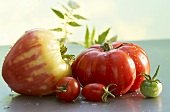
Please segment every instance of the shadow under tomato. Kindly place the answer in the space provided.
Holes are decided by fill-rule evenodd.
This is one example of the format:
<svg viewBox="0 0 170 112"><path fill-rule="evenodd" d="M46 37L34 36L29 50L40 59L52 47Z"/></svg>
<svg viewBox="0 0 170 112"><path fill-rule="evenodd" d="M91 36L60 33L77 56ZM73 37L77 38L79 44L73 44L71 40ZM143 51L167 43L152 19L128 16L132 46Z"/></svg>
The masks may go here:
<svg viewBox="0 0 170 112"><path fill-rule="evenodd" d="M151 98L146 98L138 91L134 92L133 92L125 94L121 96L116 96L116 98L112 98L110 97L108 98L109 102L110 103L96 102L92 102L85 99L80 96L75 102L64 102L60 100L57 99L56 96L45 96L41 97L31 96L20 95L8 96L12 98L10 103L9 106L8 112L14 112L12 111L22 112L29 111L33 112L37 112L42 111L40 112L48 111L52 111L67 112L65 111L74 112L80 112L78 111L85 112L91 111L94 112L106 112L119 111L132 112L151 111L161 111L162 109L162 99L161 97Z"/></svg>
<svg viewBox="0 0 170 112"><path fill-rule="evenodd" d="M139 91L134 91L136 92L132 92L119 96L117 96L114 100L113 98L109 98L110 102L111 102L110 104L111 106L107 109L109 109L108 112L112 111L110 110L119 111L123 111L121 110L128 112L133 112L150 111L161 111L162 109L162 98L160 96L155 98L147 98L142 95Z"/></svg>
<svg viewBox="0 0 170 112"><path fill-rule="evenodd" d="M9 105L9 109L7 110L11 111L9 110L13 111L22 112L36 110L40 107L46 109L44 110L48 109L48 104L49 106L48 102L52 102L56 103L55 96L41 96L43 97L34 96L18 95L13 95L15 96L10 96L11 98L11 103Z"/></svg>

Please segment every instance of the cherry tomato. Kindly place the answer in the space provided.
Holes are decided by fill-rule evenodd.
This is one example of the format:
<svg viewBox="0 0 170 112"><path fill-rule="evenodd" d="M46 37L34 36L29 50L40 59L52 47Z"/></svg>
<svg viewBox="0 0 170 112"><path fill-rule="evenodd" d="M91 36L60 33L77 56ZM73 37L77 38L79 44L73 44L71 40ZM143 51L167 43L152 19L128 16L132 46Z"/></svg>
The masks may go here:
<svg viewBox="0 0 170 112"><path fill-rule="evenodd" d="M151 76L147 74L143 74L143 76L147 79L145 80L141 83L140 90L143 95L147 97L157 97L162 91L162 83L157 79L155 79L158 73L159 67L160 67L159 65L154 76L151 78Z"/></svg>
<svg viewBox="0 0 170 112"><path fill-rule="evenodd" d="M129 91L134 91L140 88L141 82L145 79L144 76L141 75L141 73L150 74L150 63L147 55L145 51L139 46L135 44L129 43L115 42L111 44L113 45L115 49L117 49L121 50L125 52L131 57L135 64L136 70L136 78L134 83L130 89Z"/></svg>
<svg viewBox="0 0 170 112"><path fill-rule="evenodd" d="M57 82L56 87L56 96L60 99L64 101L69 102L76 99L79 95L80 93L80 85L78 81L72 77L65 77L61 79Z"/></svg>
<svg viewBox="0 0 170 112"><path fill-rule="evenodd" d="M117 87L115 91L113 91L113 94L117 95L124 94L130 89L134 82L136 77L136 70L134 62L130 56L125 52L121 50L117 49L113 49L112 46L107 43L105 43L101 46L102 45L95 45L86 50L79 55L73 63L72 66L73 77L74 77L84 86L91 83L98 83L102 84L106 86L113 83L117 85ZM109 88L112 89L112 87Z"/></svg>
<svg viewBox="0 0 170 112"><path fill-rule="evenodd" d="M106 87L102 84L96 83L92 83L87 85L82 89L82 95L87 99L93 101L99 101L108 102L107 97L109 95L113 97L113 98L115 97L111 92L115 90L117 88L115 88L110 91L108 90L110 86L116 85L114 84L110 84Z"/></svg>

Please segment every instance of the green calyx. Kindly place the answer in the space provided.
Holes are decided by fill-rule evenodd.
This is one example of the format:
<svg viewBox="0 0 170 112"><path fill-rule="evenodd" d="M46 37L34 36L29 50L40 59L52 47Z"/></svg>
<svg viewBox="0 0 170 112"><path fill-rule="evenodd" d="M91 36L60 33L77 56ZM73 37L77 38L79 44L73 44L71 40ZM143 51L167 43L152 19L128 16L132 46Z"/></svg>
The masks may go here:
<svg viewBox="0 0 170 112"><path fill-rule="evenodd" d="M155 73L153 77L150 76L150 75L143 73L141 74L144 76L147 81L154 82L160 82L160 80L156 79L157 74L158 76L158 70L159 72L160 65L158 65L158 66Z"/></svg>
<svg viewBox="0 0 170 112"><path fill-rule="evenodd" d="M67 92L67 89L69 81L68 82L60 86L58 86L56 92Z"/></svg>
<svg viewBox="0 0 170 112"><path fill-rule="evenodd" d="M62 45L61 43L60 48L61 55L63 55L67 52L67 48L63 43Z"/></svg>
<svg viewBox="0 0 170 112"><path fill-rule="evenodd" d="M60 46L60 50L62 58L65 62L71 65L75 59L75 55L67 54L66 55L67 49L67 47L63 44L61 45Z"/></svg>
<svg viewBox="0 0 170 112"><path fill-rule="evenodd" d="M108 51L112 50L113 48L113 46L107 42L106 42L102 44L101 47L105 52Z"/></svg>
<svg viewBox="0 0 170 112"><path fill-rule="evenodd" d="M114 98L116 97L111 93L115 90L117 89L115 88L110 91L109 90L110 87L113 86L118 86L115 84L109 84L106 88L102 88L104 92L104 94L102 96L102 101L106 103L108 103L108 99L107 98L109 95Z"/></svg>

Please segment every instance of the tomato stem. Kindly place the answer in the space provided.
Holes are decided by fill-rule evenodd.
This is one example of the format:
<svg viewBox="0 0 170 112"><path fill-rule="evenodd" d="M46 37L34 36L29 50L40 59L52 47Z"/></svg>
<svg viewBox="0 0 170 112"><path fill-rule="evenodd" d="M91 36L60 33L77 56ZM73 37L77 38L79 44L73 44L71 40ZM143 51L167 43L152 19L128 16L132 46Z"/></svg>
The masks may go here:
<svg viewBox="0 0 170 112"><path fill-rule="evenodd" d="M107 42L106 42L102 44L101 47L104 51L109 51L113 49L113 46Z"/></svg>
<svg viewBox="0 0 170 112"><path fill-rule="evenodd" d="M63 55L67 52L67 48L63 43L61 46L60 44L60 49L61 55Z"/></svg>
<svg viewBox="0 0 170 112"><path fill-rule="evenodd" d="M146 80L151 81L152 79L150 75L143 73L141 74L144 76Z"/></svg>
<svg viewBox="0 0 170 112"><path fill-rule="evenodd" d="M157 69L153 77L152 76L152 80L156 80L155 79L158 73L160 66L159 64L157 68Z"/></svg>
<svg viewBox="0 0 170 112"><path fill-rule="evenodd" d="M65 54L63 55L62 56L63 59L75 60L75 55Z"/></svg>
<svg viewBox="0 0 170 112"><path fill-rule="evenodd" d="M68 82L62 85L57 87L58 91L57 89L56 92L66 92L67 90L68 85L69 81Z"/></svg>
<svg viewBox="0 0 170 112"><path fill-rule="evenodd" d="M65 54L63 56L62 54L62 59L67 63L71 65L73 62L74 60L75 62L75 55Z"/></svg>
<svg viewBox="0 0 170 112"><path fill-rule="evenodd" d="M147 81L158 82L156 81L161 82L157 79L155 79L158 74L158 73L160 66L159 64L154 75L151 79L151 76L150 75L143 73L142 74L145 78Z"/></svg>
<svg viewBox="0 0 170 112"><path fill-rule="evenodd" d="M104 94L102 96L102 101L108 103L108 98L107 100L108 95L112 96L114 98L116 97L111 93L115 90L117 89L115 88L110 91L109 90L110 86L115 86L113 85L118 86L115 84L109 84L106 88L102 88L104 92Z"/></svg>
<svg viewBox="0 0 170 112"><path fill-rule="evenodd" d="M60 50L62 58L64 61L71 65L75 59L75 55L66 54L67 50L67 47L63 44L61 45L60 46Z"/></svg>

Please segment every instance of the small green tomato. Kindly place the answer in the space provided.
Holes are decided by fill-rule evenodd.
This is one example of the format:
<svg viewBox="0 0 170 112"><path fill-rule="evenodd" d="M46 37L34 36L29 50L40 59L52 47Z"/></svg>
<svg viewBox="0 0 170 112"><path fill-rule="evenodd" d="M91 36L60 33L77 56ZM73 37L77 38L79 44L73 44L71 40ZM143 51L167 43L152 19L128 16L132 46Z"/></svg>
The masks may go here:
<svg viewBox="0 0 170 112"><path fill-rule="evenodd" d="M156 72L152 78L151 77L150 75L143 73L142 75L147 79L145 80L141 83L140 90L143 95L147 97L155 97L159 96L159 95L162 91L162 83L157 79L155 79L158 73L160 66L159 64L158 67L156 71Z"/></svg>

